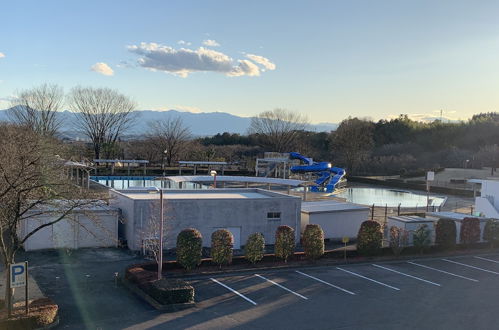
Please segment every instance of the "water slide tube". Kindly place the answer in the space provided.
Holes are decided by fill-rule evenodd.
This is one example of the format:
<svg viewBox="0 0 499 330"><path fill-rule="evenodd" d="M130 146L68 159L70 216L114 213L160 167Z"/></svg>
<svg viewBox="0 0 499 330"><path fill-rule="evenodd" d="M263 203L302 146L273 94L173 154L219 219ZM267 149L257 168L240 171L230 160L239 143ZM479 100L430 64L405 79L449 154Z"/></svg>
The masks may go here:
<svg viewBox="0 0 499 330"><path fill-rule="evenodd" d="M307 165L299 165L291 167L291 172L296 173L313 173L319 177L315 180L316 186L312 186L310 191L316 192L320 192L325 190L325 192L332 193L336 188L341 179L345 176L346 173L344 169L336 167L331 167L331 164L327 162L315 162L310 158L304 156L297 152L290 152L290 159L297 159L301 161Z"/></svg>

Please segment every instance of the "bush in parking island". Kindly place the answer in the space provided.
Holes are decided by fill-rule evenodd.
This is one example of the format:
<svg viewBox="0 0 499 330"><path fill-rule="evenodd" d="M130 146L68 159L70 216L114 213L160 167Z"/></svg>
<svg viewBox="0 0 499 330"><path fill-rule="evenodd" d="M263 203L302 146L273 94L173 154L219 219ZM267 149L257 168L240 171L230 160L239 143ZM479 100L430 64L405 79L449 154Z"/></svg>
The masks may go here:
<svg viewBox="0 0 499 330"><path fill-rule="evenodd" d="M423 251L429 248L431 244L431 231L428 226L427 224L421 224L415 231L413 235L413 243L414 247L418 249L420 253L421 253L425 252Z"/></svg>
<svg viewBox="0 0 499 330"><path fill-rule="evenodd" d="M483 235L482 239L490 243L491 247L496 246L499 241L499 220L493 219L489 219L486 223L484 227Z"/></svg>
<svg viewBox="0 0 499 330"><path fill-rule="evenodd" d="M310 259L316 259L320 257L324 254L324 233L320 225L316 224L308 224L305 229L303 236L303 244L305 256Z"/></svg>
<svg viewBox="0 0 499 330"><path fill-rule="evenodd" d="M288 258L294 254L295 248L295 234L294 229L286 225L282 225L277 228L276 232L275 243L275 255L280 258L287 262Z"/></svg>
<svg viewBox="0 0 499 330"><path fill-rule="evenodd" d="M263 234L259 233L254 233L249 236L245 246L245 258L253 264L263 259L265 248L265 240Z"/></svg>
<svg viewBox="0 0 499 330"><path fill-rule="evenodd" d="M449 219L439 219L435 226L435 235L436 233L435 243L439 246L446 249L454 248L456 244L456 225L454 221Z"/></svg>
<svg viewBox="0 0 499 330"><path fill-rule="evenodd" d="M202 249L202 236L200 232L196 229L192 228L182 230L177 237L176 253L177 257L177 262L183 266L186 270L190 270L197 266L201 263Z"/></svg>
<svg viewBox="0 0 499 330"><path fill-rule="evenodd" d="M212 233L211 240L211 253L212 261L220 266L229 264L232 262L234 238L231 232L225 229L220 229Z"/></svg>
<svg viewBox="0 0 499 330"><path fill-rule="evenodd" d="M370 256L378 254L381 250L382 244L382 237L381 226L378 222L371 220L367 220L362 223L358 233L357 240L357 250L360 255Z"/></svg>
<svg viewBox="0 0 499 330"><path fill-rule="evenodd" d="M408 231L403 228L395 227L397 226L393 226L391 227L390 228L390 235L389 244L391 249L395 256L399 256L404 248L408 245Z"/></svg>
<svg viewBox="0 0 499 330"><path fill-rule="evenodd" d="M460 242L463 244L468 245L476 243L480 240L480 220L477 218L473 218L464 218L461 225L460 232Z"/></svg>

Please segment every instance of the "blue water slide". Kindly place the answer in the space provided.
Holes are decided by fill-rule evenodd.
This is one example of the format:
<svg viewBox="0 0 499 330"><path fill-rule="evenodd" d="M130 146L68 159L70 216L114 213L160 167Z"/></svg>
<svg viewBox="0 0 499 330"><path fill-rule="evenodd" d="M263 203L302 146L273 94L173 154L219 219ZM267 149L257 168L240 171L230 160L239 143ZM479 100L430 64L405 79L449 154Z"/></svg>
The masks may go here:
<svg viewBox="0 0 499 330"><path fill-rule="evenodd" d="M307 164L305 165L297 165L290 168L291 172L296 173L312 173L318 176L315 182L317 186L312 186L310 191L316 192L320 192L324 191L330 193L332 193L336 188L341 179L347 174L344 169L336 167L331 167L331 164L327 162L315 162L310 158L304 156L299 153L295 152L290 152L290 159L298 159Z"/></svg>

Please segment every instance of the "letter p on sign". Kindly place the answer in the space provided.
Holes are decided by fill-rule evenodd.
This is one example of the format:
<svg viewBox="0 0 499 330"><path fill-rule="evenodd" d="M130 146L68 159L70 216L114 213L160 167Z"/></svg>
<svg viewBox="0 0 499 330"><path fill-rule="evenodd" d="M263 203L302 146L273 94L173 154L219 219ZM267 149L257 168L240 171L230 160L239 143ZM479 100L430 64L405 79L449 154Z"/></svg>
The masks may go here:
<svg viewBox="0 0 499 330"><path fill-rule="evenodd" d="M24 287L26 284L26 264L24 263L18 263L16 264L11 264L10 267L10 286L11 288Z"/></svg>

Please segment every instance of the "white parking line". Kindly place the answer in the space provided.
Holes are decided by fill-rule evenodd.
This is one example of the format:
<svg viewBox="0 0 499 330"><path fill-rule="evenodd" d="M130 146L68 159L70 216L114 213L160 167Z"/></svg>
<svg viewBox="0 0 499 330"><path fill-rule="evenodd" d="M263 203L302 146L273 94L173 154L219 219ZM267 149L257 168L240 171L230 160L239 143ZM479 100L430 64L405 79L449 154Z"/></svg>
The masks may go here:
<svg viewBox="0 0 499 330"><path fill-rule="evenodd" d="M491 262L496 263L498 263L499 265L499 261L494 260L482 257L476 256L473 257L475 258Z"/></svg>
<svg viewBox="0 0 499 330"><path fill-rule="evenodd" d="M429 284L437 286L441 286L440 284L427 280L411 275L401 272L397 271L393 269L381 266L376 264L372 264L372 266L373 266L390 271L401 275L425 282Z"/></svg>
<svg viewBox="0 0 499 330"><path fill-rule="evenodd" d="M464 279L476 282L480 282L478 280L460 275L452 273L439 269L424 265L409 261L408 262L409 264L425 268L439 272L453 276Z"/></svg>
<svg viewBox="0 0 499 330"><path fill-rule="evenodd" d="M287 291L303 299L308 300L308 298L287 288L278 283L275 282L258 274L256 274L254 275L265 280Z"/></svg>
<svg viewBox="0 0 499 330"><path fill-rule="evenodd" d="M336 267L337 269L348 273L361 278L368 280L381 285L385 286L394 290L400 291L399 290L401 289L392 286L375 280L364 276L357 273L355 273L339 267Z"/></svg>
<svg viewBox="0 0 499 330"><path fill-rule="evenodd" d="M212 281L220 285L234 293L247 301L254 305L257 305L257 303L235 290L224 284L213 278L210 278Z"/></svg>
<svg viewBox="0 0 499 330"><path fill-rule="evenodd" d="M470 268L479 270L490 273L494 274L499 275L499 273L486 269L481 268L466 264L446 259L440 259L447 262L456 264L464 266Z"/></svg>
<svg viewBox="0 0 499 330"><path fill-rule="evenodd" d="M309 278L310 278L327 285L342 291L352 295L355 295L355 293L332 284L315 277L304 273L297 270L294 271Z"/></svg>

